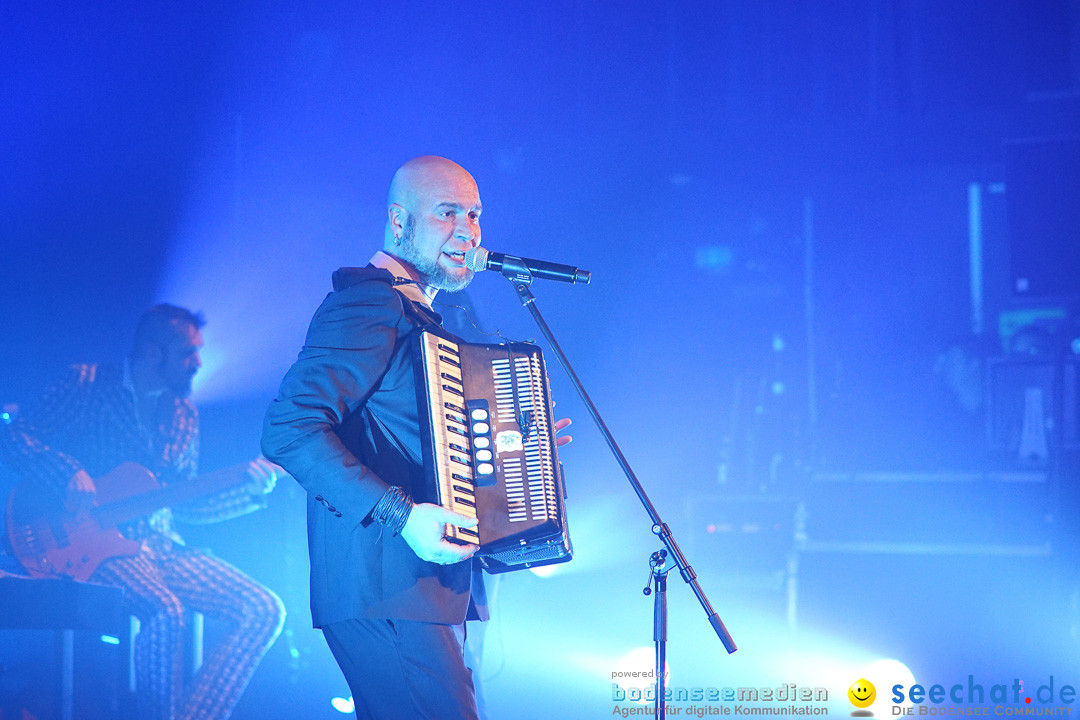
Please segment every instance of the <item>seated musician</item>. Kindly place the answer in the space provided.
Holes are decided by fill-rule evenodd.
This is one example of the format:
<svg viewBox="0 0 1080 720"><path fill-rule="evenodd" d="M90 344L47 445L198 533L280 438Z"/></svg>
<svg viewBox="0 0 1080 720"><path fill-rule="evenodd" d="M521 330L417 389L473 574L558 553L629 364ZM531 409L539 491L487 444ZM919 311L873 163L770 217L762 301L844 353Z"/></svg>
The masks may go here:
<svg viewBox="0 0 1080 720"><path fill-rule="evenodd" d="M261 508L281 469L260 458L228 478L230 487L172 508L165 507L121 525L122 536L133 540L127 554L103 559L99 566L86 568L89 581L123 587L130 611L142 621L135 644L135 666L139 717L152 720L227 718L262 657L281 629L285 611L278 597L230 565L199 550L185 546L174 526L174 517L195 522L213 522ZM79 365L11 424L0 428L0 461L23 478L20 487L52 498L63 517L77 517L99 498L128 498L125 476L108 473L122 463L135 462L151 471L162 485L173 487L194 481L196 471L199 439L198 412L188 397L200 362L202 316L163 303L148 310L139 321L129 356L122 365ZM230 627L224 639L209 655L188 688L184 688L184 628L187 609L224 621ZM105 533L100 537L81 538L90 557L102 551Z"/></svg>
<svg viewBox="0 0 1080 720"><path fill-rule="evenodd" d="M481 204L476 182L464 168L445 158L426 156L409 161L396 172L390 186L383 248L365 268L342 268L333 274L333 290L314 314L304 346L266 413L262 450L307 489L312 621L321 629L352 690L358 718L409 719L478 717L472 674L463 660L464 621L487 619L485 593L474 546L450 543L444 536L446 526L473 527L478 521L435 504L413 501L424 480L418 415L415 360L410 342L418 329L442 322L431 306L439 290L456 291L467 287L474 273L464 265L464 252L479 245Z"/></svg>

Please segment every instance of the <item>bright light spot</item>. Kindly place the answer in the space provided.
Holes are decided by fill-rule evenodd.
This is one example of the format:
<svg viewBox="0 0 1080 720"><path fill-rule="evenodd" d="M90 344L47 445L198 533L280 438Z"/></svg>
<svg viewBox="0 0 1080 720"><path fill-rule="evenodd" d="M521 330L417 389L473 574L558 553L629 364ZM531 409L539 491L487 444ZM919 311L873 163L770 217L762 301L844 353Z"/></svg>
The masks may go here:
<svg viewBox="0 0 1080 720"><path fill-rule="evenodd" d="M345 714L352 713L354 710L354 702L352 696L347 698L339 697L335 697L331 700L331 704L335 710Z"/></svg>
<svg viewBox="0 0 1080 720"><path fill-rule="evenodd" d="M100 638L101 642L108 644L115 645L119 645L120 643L119 638L113 636L107 635L102 635Z"/></svg>
<svg viewBox="0 0 1080 720"><path fill-rule="evenodd" d="M532 573L538 577L547 578L557 574L563 566L562 564L554 564L545 566L529 568Z"/></svg>
<svg viewBox="0 0 1080 720"><path fill-rule="evenodd" d="M900 684L908 688L915 683L914 675L904 663L894 659L880 659L866 666L859 677L852 677L851 682L863 677L873 683L876 689L877 697L875 701L868 709L875 713L875 717L886 717L897 714L892 708L903 708L912 707L910 701L903 704L892 703L891 687Z"/></svg>
<svg viewBox="0 0 1080 720"><path fill-rule="evenodd" d="M644 646L635 649L626 654L617 661L617 669L621 670L636 671L647 671L655 669L655 648L651 646Z"/></svg>

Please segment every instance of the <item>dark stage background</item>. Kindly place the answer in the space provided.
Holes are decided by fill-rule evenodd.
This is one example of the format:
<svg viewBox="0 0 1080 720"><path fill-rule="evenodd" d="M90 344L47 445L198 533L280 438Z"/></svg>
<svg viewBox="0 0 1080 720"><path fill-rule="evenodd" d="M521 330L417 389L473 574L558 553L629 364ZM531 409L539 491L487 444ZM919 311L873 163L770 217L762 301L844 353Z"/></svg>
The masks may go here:
<svg viewBox="0 0 1080 720"><path fill-rule="evenodd" d="M594 272L590 286L535 285L540 307L741 648L726 656L683 582L671 582L671 684L679 686L828 686L838 713L850 711L844 692L875 660L896 659L921 682L1080 681L1080 592L1077 580L1077 370L1080 354L1080 4L1076 0L927 2L923 0L475 3L12 3L0 11L0 398L13 413L72 362L120 359L137 316L154 301L169 301L205 311L207 348L194 398L202 410L204 470L256 455L262 414L337 266L364 264L381 241L386 185L401 161L427 152L452 157L474 172L484 201L484 244L494 250L578 265ZM493 718L610 716L612 671L650 665L652 604L640 594L654 542L648 521L559 367L548 357L559 412L575 419L573 444L564 451L575 560L546 578L526 572L503 577L481 674ZM349 693L308 615L302 490L285 481L266 511L217 526L185 528L186 537L238 565L282 595L291 615L234 717L334 718L331 699ZM459 298L484 330L526 339L539 334L502 277L486 272ZM31 651L7 644L9 670ZM0 690L12 693L22 677L8 671Z"/></svg>

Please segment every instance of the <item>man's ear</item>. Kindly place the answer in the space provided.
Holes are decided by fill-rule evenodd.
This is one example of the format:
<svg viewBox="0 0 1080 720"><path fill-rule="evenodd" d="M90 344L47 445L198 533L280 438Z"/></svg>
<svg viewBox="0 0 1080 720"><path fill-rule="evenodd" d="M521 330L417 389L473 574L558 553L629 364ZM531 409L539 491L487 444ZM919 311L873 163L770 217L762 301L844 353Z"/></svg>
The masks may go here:
<svg viewBox="0 0 1080 720"><path fill-rule="evenodd" d="M397 245L405 231L405 226L408 216L407 212L400 204L393 203L388 206L388 221L393 237L397 242L391 241Z"/></svg>

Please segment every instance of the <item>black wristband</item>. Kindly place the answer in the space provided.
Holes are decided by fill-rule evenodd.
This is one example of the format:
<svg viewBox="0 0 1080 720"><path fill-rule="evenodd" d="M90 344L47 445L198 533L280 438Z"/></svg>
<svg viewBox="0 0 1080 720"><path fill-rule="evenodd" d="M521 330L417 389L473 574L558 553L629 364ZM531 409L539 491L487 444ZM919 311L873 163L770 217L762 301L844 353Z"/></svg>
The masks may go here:
<svg viewBox="0 0 1080 720"><path fill-rule="evenodd" d="M372 511L372 518L377 522L390 530L394 536L398 535L406 524L413 505L412 501L400 487L390 486Z"/></svg>

